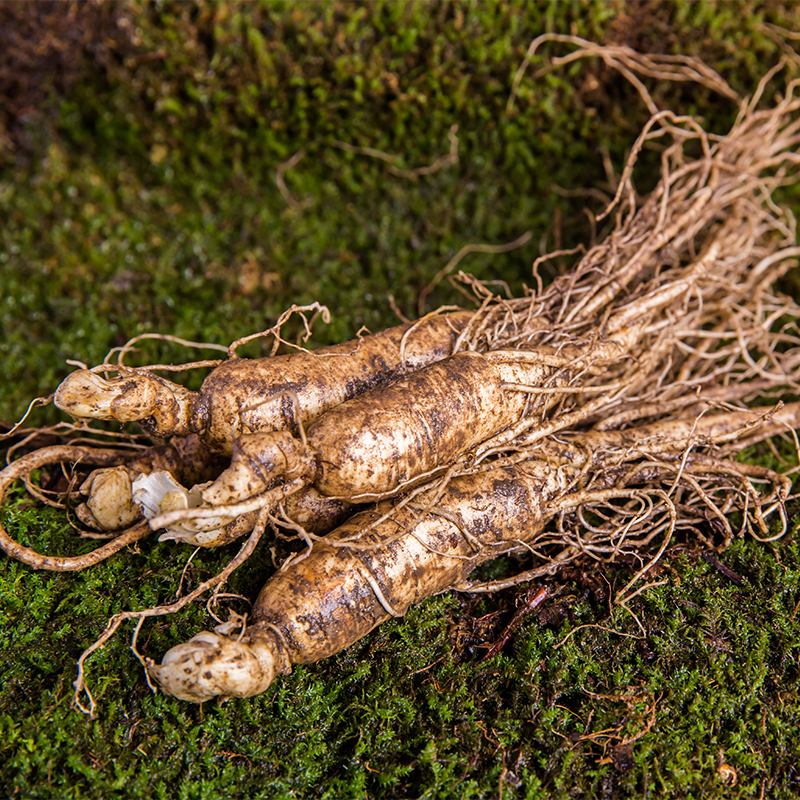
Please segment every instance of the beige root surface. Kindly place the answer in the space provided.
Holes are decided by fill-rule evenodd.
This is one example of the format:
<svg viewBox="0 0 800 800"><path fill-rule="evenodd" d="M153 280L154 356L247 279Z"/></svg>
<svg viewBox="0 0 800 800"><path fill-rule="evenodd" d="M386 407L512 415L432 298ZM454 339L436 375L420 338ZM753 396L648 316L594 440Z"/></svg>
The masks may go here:
<svg viewBox="0 0 800 800"><path fill-rule="evenodd" d="M655 562L678 530L706 540L702 530L713 520L726 531L723 547L733 535L727 516L735 509L744 509L744 526L754 535L768 535L767 518L776 511L785 528L785 505L791 482L774 472L723 461L707 453L718 444L757 433L763 437L800 424L800 402L777 410L729 412L620 432L577 435L569 442L543 441L520 462L452 479L443 489L429 488L401 508L390 499L360 513L281 568L262 588L245 629L243 619L223 624L169 650L160 666L148 660L146 669L165 691L187 701L200 702L216 697L248 697L266 690L277 672L289 672L292 664L314 662L339 652L391 617L402 617L411 606L450 588L484 590L498 587L466 583L474 567L500 554L521 551L535 558L541 566L511 582L542 575L582 555L603 561L631 555L639 559L656 542L659 549L616 598L624 604L629 587ZM755 491L752 481L762 482L767 490ZM554 517L559 524L547 528Z"/></svg>
<svg viewBox="0 0 800 800"><path fill-rule="evenodd" d="M327 308L316 305L289 309L270 330L238 340L227 349L227 360L180 365L181 370L215 365L198 392L192 392L156 374L167 367L163 364L137 368L125 366L121 359L129 347L122 348L116 364L106 363L92 369L81 369L68 376L55 392L54 403L73 417L133 422L138 420L149 434L159 437L196 435L213 451L230 456L232 440L241 433L293 429L314 419L329 409L369 388L449 355L454 342L470 318L469 312L432 313L419 320L312 352L295 345L300 351L276 356L277 348L285 342L280 331L292 314L299 314L310 336L310 323L303 314L315 310L327 319ZM261 337L273 337L272 357L245 360L236 355L237 348L249 340Z"/></svg>

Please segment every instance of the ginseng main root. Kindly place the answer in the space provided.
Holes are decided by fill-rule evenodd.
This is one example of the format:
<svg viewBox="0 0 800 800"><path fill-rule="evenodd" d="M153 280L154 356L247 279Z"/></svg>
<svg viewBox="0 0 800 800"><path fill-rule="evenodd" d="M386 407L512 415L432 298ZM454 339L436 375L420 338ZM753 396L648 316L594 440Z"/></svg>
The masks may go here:
<svg viewBox="0 0 800 800"><path fill-rule="evenodd" d="M215 696L247 696L264 690L279 671L332 654L423 597L451 588L494 589L539 576L580 555L605 560L655 547L655 552L617 597L619 602L681 530L714 546L706 527L712 518L724 532L723 547L732 539L731 512L742 512L742 530L760 539L778 538L785 529L789 480L771 471L730 461L724 456L765 437L792 433L800 423L800 407L775 405L749 411L742 404L772 390L797 389L800 337L790 319L800 316L794 303L769 288L800 254L793 240L793 226L766 212L751 214L764 185L759 169L744 176L760 146L773 155L799 143L793 118L798 104L790 98L768 120L746 107L736 130L715 146L705 141L707 157L694 164L683 163L683 144L673 117L658 115L680 144L666 154L662 184L636 214L631 192L628 217L609 242L589 252L574 271L531 299L494 302L486 291L484 319L472 334L470 350L493 350L481 343L510 343L549 369L527 384L509 380L504 391L529 395L519 419L461 455L429 488L380 503L374 510L357 515L324 541L313 540L313 548L270 579L260 594L249 626L239 629L233 622L172 648L160 666L148 661L148 671L169 693L196 702ZM520 548L532 553L539 566L484 588L466 580L473 566L503 549ZM573 358L607 340L612 318L620 331L636 332L629 346L601 371ZM548 325L526 332L525 319L547 319ZM714 169L716 158L735 160L736 169ZM672 262L666 267L659 255L669 246ZM663 301L670 282L677 289L669 302ZM783 524L771 530L769 515L778 516ZM408 474L393 477L402 485Z"/></svg>
<svg viewBox="0 0 800 800"><path fill-rule="evenodd" d="M564 341L560 346L531 344L517 349L459 353L339 405L319 417L299 439L286 432L244 435L235 441L231 465L215 481L197 491L201 500L192 509L162 510L151 522L155 527L181 526L181 533L214 529L249 503L266 506L304 486L312 485L321 495L351 502L367 502L403 492L461 462L573 428L586 420L597 421L638 403L643 386L663 378L665 364L685 372L699 346L708 351L705 362L693 367L692 380L696 390L713 381L714 373L707 368L716 358L729 360L728 380L738 381L735 364L744 367L744 381L762 373L750 353L753 343L762 344L766 294L756 288L779 272L774 262L752 269L741 234L735 232L742 220L737 219L711 234L702 253L686 267L665 270L637 288L637 296L609 308L601 331L582 338L553 324L549 335L555 339L560 331ZM767 334L765 358L773 363L772 386L789 386L800 359L796 346L777 354ZM800 339L787 332L774 340L795 346ZM737 246L738 260L729 259L727 244ZM726 339L732 340L722 355L715 344ZM789 300L776 300L787 313L793 307Z"/></svg>
<svg viewBox="0 0 800 800"><path fill-rule="evenodd" d="M429 490L399 509L391 499L356 515L323 540L317 541L309 554L276 573L260 592L246 629L235 632L227 622L213 632L204 631L166 653L161 666L147 659L147 670L168 694L197 703L216 697L248 697L264 691L278 673L289 672L292 664L315 662L339 652L391 617L402 617L411 606L435 594L463 586L474 567L501 554L523 550L540 555L543 564L561 565L587 551L595 556L636 552L658 535L663 537L662 552L679 522L671 494L714 479L719 485L702 493L700 497L725 526L732 508L744 509L758 533L767 534L765 516L776 510L784 517L790 482L776 473L723 462L696 451L754 433L765 438L783 428L800 426L800 402L774 412L737 412L614 433L571 437L569 444L543 443L524 461L452 480L443 491ZM552 518L623 498L646 513L627 525L624 535L594 526L573 542L545 528ZM748 482L754 476L772 485L772 492L756 494ZM720 507L720 497L730 501Z"/></svg>
<svg viewBox="0 0 800 800"><path fill-rule="evenodd" d="M75 418L90 418L138 423L151 435L160 438L196 434L212 451L230 455L233 438L243 432L294 430L319 416L324 411L370 388L450 355L455 342L473 315L463 311L443 314L434 313L414 323L408 323L365 337L312 351L254 359L242 359L235 355L236 344L229 349L229 358L214 369L197 392L191 392L144 369L129 369L104 364L99 370L120 372L119 378L104 378L94 370L79 370L64 380L55 393L55 405ZM279 326L272 330L279 343Z"/></svg>

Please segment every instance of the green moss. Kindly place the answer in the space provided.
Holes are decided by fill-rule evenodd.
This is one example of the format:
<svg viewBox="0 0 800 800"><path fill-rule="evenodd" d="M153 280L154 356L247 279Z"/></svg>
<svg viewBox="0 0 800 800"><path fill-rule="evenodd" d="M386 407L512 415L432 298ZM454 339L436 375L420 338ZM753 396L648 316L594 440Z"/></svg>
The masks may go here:
<svg viewBox="0 0 800 800"><path fill-rule="evenodd" d="M53 87L40 115L21 122L29 144L9 154L0 177L0 356L4 378L0 420L14 421L34 396L48 393L69 370L66 358L94 362L138 332L160 331L197 341L224 342L266 327L291 303L327 302L334 320L314 333L319 345L393 323L389 293L406 314L415 315L420 292L458 250L470 242L503 243L531 229L532 244L506 255L471 255L459 267L520 289L540 248L588 240L583 197L563 197L552 189L603 186L605 148L617 169L648 114L622 78L589 59L533 79L545 56L566 52L565 45L547 45L522 82L512 114L505 113L511 82L530 41L544 30L701 56L745 95L781 51L761 23L790 26L793 8L779 3L323 3L114 3L116 22L83 55L81 79ZM800 553L790 538L774 548L738 541L723 558L745 581L738 587L693 554L673 552L665 563L668 582L635 599L631 615L608 611L606 581L617 589L631 576L622 568L567 574L545 620L528 619L498 657L480 661L508 617L514 598L436 597L327 662L295 670L259 698L199 709L150 692L123 631L90 661L88 677L99 705L96 721L68 709L77 658L116 610L149 606L174 596L186 557L172 547L148 542L80 575L39 574L5 559L0 565L0 645L4 667L0 695L0 790L13 797L437 797L598 797L800 797L797 763ZM3 523L24 541L53 554L88 550L58 512L29 506L20 491L3 507ZM732 105L695 86L651 84L658 103L703 116L710 127L723 132L736 113ZM152 656L210 624L202 604L146 625L139 644ZM390 171L387 161L342 149L337 143L384 151L398 170L415 170L448 153L451 125L458 124L459 163L416 178ZM231 590L253 597L271 568L266 543L232 580ZM214 573L231 554L200 552L186 575L189 588ZM186 357L173 344L143 342L142 362ZM283 175L294 206L277 189L278 167L302 149L305 156ZM739 773L736 787L724 787L717 772L721 757ZM428 305L460 300L445 282ZM49 408L36 421L57 419Z"/></svg>

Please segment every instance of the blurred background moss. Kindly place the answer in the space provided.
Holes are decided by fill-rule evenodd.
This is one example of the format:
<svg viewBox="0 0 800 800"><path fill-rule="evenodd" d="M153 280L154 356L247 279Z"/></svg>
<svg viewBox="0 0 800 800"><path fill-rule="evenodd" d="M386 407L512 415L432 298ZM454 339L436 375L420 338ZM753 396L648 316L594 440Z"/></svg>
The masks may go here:
<svg viewBox="0 0 800 800"><path fill-rule="evenodd" d="M134 335L151 331L220 344L270 326L286 306L320 301L330 307L333 322L315 328L314 343L324 344L397 322L391 299L402 314L416 317L426 285L467 244L505 245L530 231L528 244L501 254L471 253L457 266L520 292L539 253L591 240L586 207L596 212L648 115L634 88L594 58L541 72L567 45L547 44L538 51L507 111L511 83L531 40L547 30L651 52L698 55L744 96L798 39L796 2L94 2L65 1L0 4L0 364L3 376L0 422L13 423L33 397L49 393L70 370L67 358L93 363ZM0 566L0 642L4 667L0 699L0 773L4 792L14 797L715 797L800 797L797 744L800 559L791 539L774 550L739 542L724 557L745 583L736 586L694 552L671 552L664 569L671 582L636 599L635 618L608 609L609 587L628 577L624 567L564 573L548 612L530 619L496 660L479 658L513 613L514 594L477 601L456 595L436 599L325 664L300 669L261 698L199 709L151 694L122 636L95 658L89 674L99 702L99 719L89 721L68 709L75 661L115 610L154 604L173 595L186 558L169 546L150 544L79 576L41 575L4 560ZM60 514L34 507L18 492L6 507L3 523L48 553L82 548ZM723 133L735 117L736 105L696 85L648 83L660 106L701 116L707 128ZM153 656L210 623L202 606L148 628L143 645ZM235 579L231 590L252 596L270 570L267 550ZM231 553L200 553L188 573L189 586L208 577ZM176 345L148 342L138 357L143 363L188 358ZM465 300L446 280L427 299L427 308ZM624 634L585 628L558 645L577 626L597 621ZM643 192L655 182L646 159L637 181ZM56 421L53 407L37 411L36 422ZM800 208L797 191L783 198Z"/></svg>

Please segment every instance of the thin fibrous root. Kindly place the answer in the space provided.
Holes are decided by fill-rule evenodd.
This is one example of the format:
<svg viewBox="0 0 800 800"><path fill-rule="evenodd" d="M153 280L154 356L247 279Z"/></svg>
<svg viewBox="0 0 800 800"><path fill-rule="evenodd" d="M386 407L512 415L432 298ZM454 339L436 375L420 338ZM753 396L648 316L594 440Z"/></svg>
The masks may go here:
<svg viewBox="0 0 800 800"><path fill-rule="evenodd" d="M146 669L151 661L141 656L136 647L139 632L145 619L175 613L208 591L222 586L236 569L247 560L254 550L264 531L269 515L267 509L262 509L252 532L237 554L225 567L222 571L173 603L136 611L122 612L111 617L103 634L89 647L83 652L78 660L78 673L74 685L72 707L92 717L95 716L96 702L86 683L85 674L85 662L91 654L105 645L125 620L132 619L138 620L130 647ZM88 707L81 702L81 694L87 695L89 703Z"/></svg>
<svg viewBox="0 0 800 800"><path fill-rule="evenodd" d="M152 531L148 523L141 523L122 532L113 540L86 554L71 557L51 556L41 554L16 542L0 524L0 547L10 556L34 568L56 571L78 571L97 564L127 546L149 535ZM12 482L26 477L34 470L49 464L69 462L102 466L113 466L122 463L128 454L117 450L58 445L44 448L26 455L13 462L0 472L0 504Z"/></svg>

